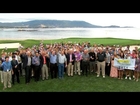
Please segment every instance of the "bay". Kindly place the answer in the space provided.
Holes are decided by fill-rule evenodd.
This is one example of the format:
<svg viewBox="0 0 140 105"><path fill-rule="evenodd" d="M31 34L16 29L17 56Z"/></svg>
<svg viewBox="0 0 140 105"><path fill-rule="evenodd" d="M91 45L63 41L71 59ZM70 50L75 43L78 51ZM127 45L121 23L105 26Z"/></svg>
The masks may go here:
<svg viewBox="0 0 140 105"><path fill-rule="evenodd" d="M102 38L106 38L110 37L115 38L132 39L140 39L140 28L39 28L35 29L31 28L24 28L27 30L38 30L36 31L19 31L18 32L19 28L3 28L5 29L0 29L0 39L9 39L13 40L18 39L16 40L25 39L44 39L42 40L49 39L53 39L70 38Z"/></svg>

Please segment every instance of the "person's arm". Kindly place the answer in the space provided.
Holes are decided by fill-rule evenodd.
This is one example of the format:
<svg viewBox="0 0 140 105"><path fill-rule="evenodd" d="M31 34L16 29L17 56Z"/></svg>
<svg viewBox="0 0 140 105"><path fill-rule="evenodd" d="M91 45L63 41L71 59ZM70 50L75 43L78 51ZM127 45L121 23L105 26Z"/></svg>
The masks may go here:
<svg viewBox="0 0 140 105"><path fill-rule="evenodd" d="M66 55L64 59L65 61L65 65L67 68L67 60Z"/></svg>
<svg viewBox="0 0 140 105"><path fill-rule="evenodd" d="M109 67L111 60L111 56L109 56L109 57L108 61L109 59L108 65Z"/></svg>
<svg viewBox="0 0 140 105"><path fill-rule="evenodd" d="M104 61L106 61L107 57L105 52L104 55Z"/></svg>
<svg viewBox="0 0 140 105"><path fill-rule="evenodd" d="M90 59L90 57L88 53L87 61L91 60Z"/></svg>
<svg viewBox="0 0 140 105"><path fill-rule="evenodd" d="M35 59L36 58L32 57L32 64L35 65L36 61L35 63Z"/></svg>
<svg viewBox="0 0 140 105"><path fill-rule="evenodd" d="M3 67L4 63L3 61L0 65L0 67L4 68Z"/></svg>
<svg viewBox="0 0 140 105"><path fill-rule="evenodd" d="M10 69L12 74L14 74L14 70L13 72L11 61L10 64Z"/></svg>

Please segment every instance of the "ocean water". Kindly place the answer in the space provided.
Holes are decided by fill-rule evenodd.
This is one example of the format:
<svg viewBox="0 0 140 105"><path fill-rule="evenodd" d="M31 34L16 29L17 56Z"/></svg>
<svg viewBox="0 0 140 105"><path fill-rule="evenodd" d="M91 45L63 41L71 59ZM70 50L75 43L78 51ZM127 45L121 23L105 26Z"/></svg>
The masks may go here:
<svg viewBox="0 0 140 105"><path fill-rule="evenodd" d="M4 29L0 29L0 39L44 39L54 39L69 38L73 37L84 38L100 38L109 37L116 38L133 39L140 39L140 28L42 28L34 29L38 31L18 31L18 28L10 28L6 29L6 28ZM31 27L30 29L32 30Z"/></svg>

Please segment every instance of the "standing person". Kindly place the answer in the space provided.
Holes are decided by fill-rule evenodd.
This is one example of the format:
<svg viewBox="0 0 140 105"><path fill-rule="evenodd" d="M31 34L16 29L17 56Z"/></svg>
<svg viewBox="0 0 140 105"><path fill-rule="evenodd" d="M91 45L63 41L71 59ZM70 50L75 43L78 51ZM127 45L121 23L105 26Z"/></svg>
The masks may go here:
<svg viewBox="0 0 140 105"><path fill-rule="evenodd" d="M133 71L129 69L125 69L125 73L126 75L125 79L127 79L129 76L129 80L131 80L132 72ZM126 58L127 59L131 59L130 53L127 53Z"/></svg>
<svg viewBox="0 0 140 105"><path fill-rule="evenodd" d="M90 67L90 72L93 72L91 71L96 72L96 64L95 59L96 61L96 55L93 48L92 48L90 52L89 51L90 60L89 61L90 65L89 63Z"/></svg>
<svg viewBox="0 0 140 105"><path fill-rule="evenodd" d="M80 75L82 71L82 62L83 60L81 58L80 63ZM81 47L80 46L79 52L82 58L83 51Z"/></svg>
<svg viewBox="0 0 140 105"><path fill-rule="evenodd" d="M44 82L45 79L48 80L48 75L49 77L48 71L50 60L49 62L49 57L45 50L44 49L41 53L40 60L41 74L42 79Z"/></svg>
<svg viewBox="0 0 140 105"><path fill-rule="evenodd" d="M31 74L32 66L31 68L32 64L32 60L31 53L30 51L27 51L25 56L24 57L23 64L23 68L25 71L25 83L28 84L30 83L31 78Z"/></svg>
<svg viewBox="0 0 140 105"><path fill-rule="evenodd" d="M83 55L82 53L82 58L83 62L82 60L82 65L83 71L82 69L82 74L83 76L86 71L86 76L88 76L88 69L87 71L88 68L90 56L89 57L88 51L89 50L85 49Z"/></svg>
<svg viewBox="0 0 140 105"><path fill-rule="evenodd" d="M105 74L109 76L110 76L111 63L111 56L108 49L107 48L105 55L106 53L106 57L105 64L106 62L105 69Z"/></svg>
<svg viewBox="0 0 140 105"><path fill-rule="evenodd" d="M63 75L64 71L64 62L66 67L67 67L67 60L65 54L64 56L64 51L63 50L59 53L58 51L58 75L59 79L63 79L64 77L64 73Z"/></svg>
<svg viewBox="0 0 140 105"><path fill-rule="evenodd" d="M35 82L39 81L40 75L40 57L38 52L35 52L35 55L32 59L32 63L34 66L34 76Z"/></svg>
<svg viewBox="0 0 140 105"><path fill-rule="evenodd" d="M21 66L22 76L25 76L25 68L23 66L23 62L25 61L26 51L25 49L20 51L21 62Z"/></svg>
<svg viewBox="0 0 140 105"><path fill-rule="evenodd" d="M72 49L71 48L66 56L68 68L68 76L72 76L73 78L73 73L74 71L73 70L74 68L75 56Z"/></svg>
<svg viewBox="0 0 140 105"><path fill-rule="evenodd" d="M136 50L132 50L132 53L130 55L132 59L136 59L137 57L137 51ZM133 78L135 78L134 74L134 70L133 72L132 70Z"/></svg>
<svg viewBox="0 0 140 105"><path fill-rule="evenodd" d="M0 66L0 78L2 84L3 82L3 68ZM0 64L1 65L3 61L1 57L0 58Z"/></svg>
<svg viewBox="0 0 140 105"><path fill-rule="evenodd" d="M81 57L82 57L78 48L75 54L75 66L76 70L79 70L75 72L78 72L78 75L81 75L81 71L80 67L81 63Z"/></svg>
<svg viewBox="0 0 140 105"><path fill-rule="evenodd" d="M100 50L99 48L99 52L97 54L97 66L98 70L97 73L97 77L101 76L100 75L100 69L102 69L102 75L104 79L105 77L105 65L106 55L101 48Z"/></svg>
<svg viewBox="0 0 140 105"><path fill-rule="evenodd" d="M22 76L22 67L21 69L22 65L21 67L22 63L20 55L20 52L17 52L17 58L18 64L18 68L20 72L20 76Z"/></svg>
<svg viewBox="0 0 140 105"><path fill-rule="evenodd" d="M15 82L15 76L16 76L18 84L19 82L20 84L19 74L20 70L19 72L18 66L18 62L15 58L15 54L14 56L13 54L11 63L13 72L12 77L12 83L14 86Z"/></svg>
<svg viewBox="0 0 140 105"><path fill-rule="evenodd" d="M110 77L117 78L118 78L118 68L114 66L114 59L119 57L117 56L116 52L114 52L114 54L111 58L111 66Z"/></svg>
<svg viewBox="0 0 140 105"><path fill-rule="evenodd" d="M119 66L118 69L118 79L123 79L123 77L124 67ZM122 50L119 57L119 59L124 59L124 54Z"/></svg>
<svg viewBox="0 0 140 105"><path fill-rule="evenodd" d="M64 71L65 74L69 73L68 72L68 67L65 66ZM68 49L65 49L64 52L64 53L66 57L68 53ZM65 65L65 64L64 63L64 65ZM58 70L58 67L57 68Z"/></svg>
<svg viewBox="0 0 140 105"><path fill-rule="evenodd" d="M5 90L7 88L7 84L8 84L8 88L11 88L12 87L11 82L11 76L13 73L11 62L9 61L9 57L7 56L6 55L5 60L1 65L1 66L3 69L3 73L4 79L3 77L4 81L2 82L4 82L4 86L3 90Z"/></svg>
<svg viewBox="0 0 140 105"><path fill-rule="evenodd" d="M135 64L134 76L136 77L134 79L137 83L139 81L139 77L140 69L140 56L137 55L137 57L135 57L135 62L136 66Z"/></svg>
<svg viewBox="0 0 140 105"><path fill-rule="evenodd" d="M58 69L57 64L57 56L55 51L53 51L49 54L50 62L50 70L52 80L53 78L57 78Z"/></svg>

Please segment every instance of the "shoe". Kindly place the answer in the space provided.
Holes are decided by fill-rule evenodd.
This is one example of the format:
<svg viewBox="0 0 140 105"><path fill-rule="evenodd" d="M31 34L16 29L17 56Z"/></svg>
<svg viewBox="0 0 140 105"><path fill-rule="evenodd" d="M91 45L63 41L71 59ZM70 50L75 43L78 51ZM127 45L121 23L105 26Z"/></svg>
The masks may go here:
<svg viewBox="0 0 140 105"><path fill-rule="evenodd" d="M105 76L102 77L105 78Z"/></svg>
<svg viewBox="0 0 140 105"><path fill-rule="evenodd" d="M96 76L99 77L99 75Z"/></svg>
<svg viewBox="0 0 140 105"><path fill-rule="evenodd" d="M138 82L138 79L135 81Z"/></svg>
<svg viewBox="0 0 140 105"><path fill-rule="evenodd" d="M5 88L4 86L3 90L7 89Z"/></svg>
<svg viewBox="0 0 140 105"><path fill-rule="evenodd" d="M131 80L131 77L129 77L129 80Z"/></svg>
<svg viewBox="0 0 140 105"><path fill-rule="evenodd" d="M124 78L127 79L127 76Z"/></svg>
<svg viewBox="0 0 140 105"><path fill-rule="evenodd" d="M134 82L136 80L134 77Z"/></svg>
<svg viewBox="0 0 140 105"><path fill-rule="evenodd" d="M8 88L11 88L11 86L8 86Z"/></svg>

